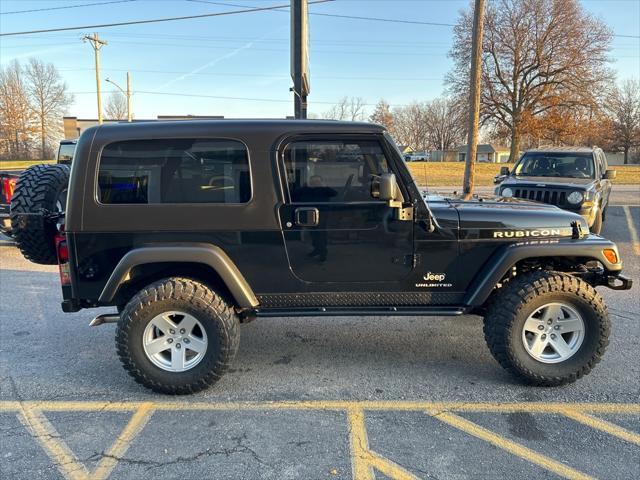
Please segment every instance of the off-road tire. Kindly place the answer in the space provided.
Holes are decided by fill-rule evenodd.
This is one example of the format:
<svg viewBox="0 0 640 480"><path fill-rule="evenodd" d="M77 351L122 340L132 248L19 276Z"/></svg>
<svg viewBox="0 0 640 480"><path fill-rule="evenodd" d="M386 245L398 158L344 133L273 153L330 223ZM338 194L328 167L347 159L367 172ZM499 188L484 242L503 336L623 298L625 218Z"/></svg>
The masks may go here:
<svg viewBox="0 0 640 480"><path fill-rule="evenodd" d="M37 165L30 167L22 172L19 177L11 199L10 210L13 238L24 257L34 263L48 265L57 265L57 256L55 244L55 236L58 232L56 221L45 218L42 214L42 210L53 212L57 211L56 203L68 188L69 178L69 167L65 165Z"/></svg>
<svg viewBox="0 0 640 480"><path fill-rule="evenodd" d="M484 329L485 339L494 358L507 370L526 383L539 386L557 386L573 382L585 375L599 362L604 353L609 342L610 322L606 306L603 300L593 287L580 279L564 273L545 271L537 271L515 279L498 292L491 301L484 319ZM581 314L585 327L584 340L576 353L563 362L551 364L540 362L529 355L523 344L521 335L525 320L540 306L555 301L567 302Z"/></svg>
<svg viewBox="0 0 640 480"><path fill-rule="evenodd" d="M174 395L189 394L204 390L218 381L229 367L238 349L240 337L239 320L232 307L206 285L188 278L174 277L161 280L149 285L135 295L127 304L121 314L115 335L117 353L126 371L139 383L156 392ZM166 371L153 364L145 354L143 346L143 332L148 323L157 315L163 312L174 310L183 311L197 318L207 332L208 345L204 358L192 368L183 372L172 372Z"/></svg>
<svg viewBox="0 0 640 480"><path fill-rule="evenodd" d="M596 234L600 234L600 233L602 229L604 218L604 213L602 209L598 208L598 210L596 213L596 217L595 217L593 225L589 228L590 232Z"/></svg>

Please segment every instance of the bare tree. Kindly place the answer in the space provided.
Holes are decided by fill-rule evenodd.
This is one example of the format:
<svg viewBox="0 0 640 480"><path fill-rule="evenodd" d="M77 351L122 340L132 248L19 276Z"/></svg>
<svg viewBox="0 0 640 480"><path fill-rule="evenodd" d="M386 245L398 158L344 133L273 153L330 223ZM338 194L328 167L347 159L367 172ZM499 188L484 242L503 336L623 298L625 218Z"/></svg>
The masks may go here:
<svg viewBox="0 0 640 480"><path fill-rule="evenodd" d="M345 96L336 104L331 107L328 111L323 114L323 117L329 119L340 120L361 121L365 119L365 113L364 109L365 105L365 100L360 97L352 97L350 98Z"/></svg>
<svg viewBox="0 0 640 480"><path fill-rule="evenodd" d="M9 159L30 158L37 128L33 119L33 115L29 103L28 92L23 69L17 60L0 70L0 142L2 142L2 156Z"/></svg>
<svg viewBox="0 0 640 480"><path fill-rule="evenodd" d="M624 163L629 164L629 151L640 146L640 81L633 79L628 79L619 86L615 86L612 90L605 103L607 112L609 117L609 130L607 136L611 147L624 152Z"/></svg>
<svg viewBox="0 0 640 480"><path fill-rule="evenodd" d="M116 120L123 120L127 119L127 100L125 95L120 92L114 92L110 94L105 107L106 118Z"/></svg>
<svg viewBox="0 0 640 480"><path fill-rule="evenodd" d="M27 82L27 91L34 117L39 127L39 131L41 150L41 158L47 158L47 144L54 144L62 135L62 117L69 106L73 101L73 96L68 93L67 85L62 80L57 70L53 64L48 64L31 57L25 71Z"/></svg>
<svg viewBox="0 0 640 480"><path fill-rule="evenodd" d="M374 110L374 112L370 115L369 120L374 123L382 125L389 131L393 130L394 117L391 111L390 106L383 98L377 104Z"/></svg>
<svg viewBox="0 0 640 480"><path fill-rule="evenodd" d="M508 130L511 141L510 161L516 161L527 119L535 118L550 109L562 106L595 105L597 95L611 76L607 66L611 32L605 24L584 11L577 0L488 0L486 5L483 41L481 116L484 123L496 123ZM450 87L460 98L468 99L468 86L472 21L472 12L464 11L454 30L454 44L450 53L455 65L449 76Z"/></svg>
<svg viewBox="0 0 640 480"><path fill-rule="evenodd" d="M426 104L426 108L424 114L425 118L427 139L429 147L436 150L449 150L463 143L466 131L465 124L465 113L460 103L448 97L440 97Z"/></svg>
<svg viewBox="0 0 640 480"><path fill-rule="evenodd" d="M398 107L393 110L394 124L392 134L398 143L408 146L414 150L427 150L429 146L427 126L426 112L428 104L418 102L414 102L406 106Z"/></svg>

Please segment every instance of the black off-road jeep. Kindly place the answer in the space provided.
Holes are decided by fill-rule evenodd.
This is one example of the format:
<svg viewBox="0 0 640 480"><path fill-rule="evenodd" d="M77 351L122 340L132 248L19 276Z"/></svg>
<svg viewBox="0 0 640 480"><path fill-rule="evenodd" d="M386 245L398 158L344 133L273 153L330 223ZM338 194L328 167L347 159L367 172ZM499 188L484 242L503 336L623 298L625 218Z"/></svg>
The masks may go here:
<svg viewBox="0 0 640 480"><path fill-rule="evenodd" d="M602 149L595 147L548 147L525 152L511 171L506 167L502 167L501 173L495 180L502 183L496 190L496 194L505 197L514 197L552 204L580 214L586 219L591 232L599 234L606 214L611 188L611 181L616 177L616 171L608 168L606 157Z"/></svg>
<svg viewBox="0 0 640 480"><path fill-rule="evenodd" d="M631 288L631 281L620 275L622 264L615 244L590 233L583 217L546 205L508 199L491 201L424 198L404 164L402 156L382 127L363 123L323 121L220 121L107 125L87 130L80 138L72 166L64 235L57 239L64 312L113 305L118 313L97 315L92 325L117 321L116 346L124 367L140 383L158 392L181 394L202 390L221 378L239 347L240 323L263 317L283 316L376 315L454 316L472 313L484 316L486 341L497 362L524 380L537 385L559 385L581 378L599 361L607 345L610 325L606 307L594 287L602 285L621 290Z"/></svg>

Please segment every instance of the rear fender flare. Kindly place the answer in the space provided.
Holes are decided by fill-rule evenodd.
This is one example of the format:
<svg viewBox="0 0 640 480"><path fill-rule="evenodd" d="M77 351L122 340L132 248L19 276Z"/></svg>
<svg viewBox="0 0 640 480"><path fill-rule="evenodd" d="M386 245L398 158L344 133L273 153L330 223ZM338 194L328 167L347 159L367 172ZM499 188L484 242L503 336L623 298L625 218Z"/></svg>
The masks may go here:
<svg viewBox="0 0 640 480"><path fill-rule="evenodd" d="M140 265L158 263L196 263L209 266L218 274L229 290L240 308L249 309L256 308L259 303L250 286L237 267L221 248L214 245L204 244L165 244L139 247L130 251L120 260L104 287L99 298L99 303L107 303L111 302L133 268Z"/></svg>
<svg viewBox="0 0 640 480"><path fill-rule="evenodd" d="M614 243L600 237L590 237L586 239L567 242L563 241L556 243L545 244L525 242L507 245L497 251L487 262L473 280L468 288L463 304L469 307L479 307L483 305L491 294L494 288L518 262L528 258L563 257L586 258L596 260L602 263L605 269L610 272L618 272L622 269L622 265L617 247ZM602 251L607 248L614 249L618 258L618 263L612 264L605 258Z"/></svg>

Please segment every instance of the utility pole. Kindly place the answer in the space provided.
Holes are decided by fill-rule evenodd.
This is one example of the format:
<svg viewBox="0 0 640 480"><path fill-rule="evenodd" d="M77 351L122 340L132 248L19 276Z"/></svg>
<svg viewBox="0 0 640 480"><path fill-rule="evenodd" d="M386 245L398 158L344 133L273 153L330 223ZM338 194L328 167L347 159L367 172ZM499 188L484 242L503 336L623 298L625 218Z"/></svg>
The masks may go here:
<svg viewBox="0 0 640 480"><path fill-rule="evenodd" d="M127 104L127 121L132 123L132 118L131 87L131 83L130 72L127 72L126 77L127 82L126 85L126 91L121 88L116 82L107 77L105 81L110 83L120 90L120 92L126 96Z"/></svg>
<svg viewBox="0 0 640 480"><path fill-rule="evenodd" d="M127 103L127 120L128 122L132 122L132 116L131 95L131 83L130 72L127 72L126 79L127 77L127 87L126 91Z"/></svg>
<svg viewBox="0 0 640 480"><path fill-rule="evenodd" d="M474 185L475 167L477 153L478 131L480 104L481 70L481 61L483 37L484 0L475 0L472 42L472 48L470 78L469 110L468 125L468 139L465 163L465 169L463 187L463 195L465 199L469 199L472 194Z"/></svg>
<svg viewBox="0 0 640 480"><path fill-rule="evenodd" d="M94 33L93 36L86 35L83 37L83 41L89 41L94 49L96 82L97 94L98 121L99 125L103 123L102 108L101 92L100 83L100 60L99 51L103 45L107 45L106 41L100 39L97 33Z"/></svg>
<svg viewBox="0 0 640 480"><path fill-rule="evenodd" d="M294 117L297 119L307 119L307 96L310 90L309 84L308 35L308 7L307 0L291 0L291 73L294 85L290 90L294 92Z"/></svg>

